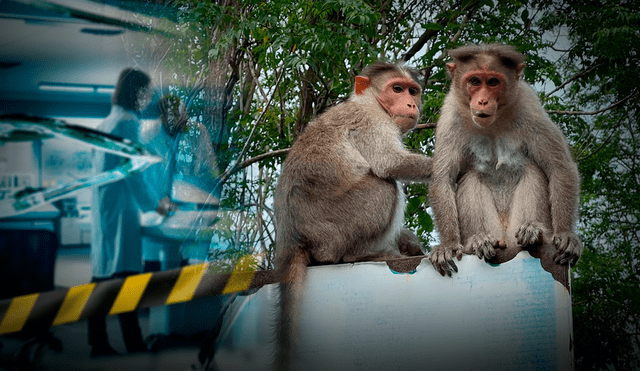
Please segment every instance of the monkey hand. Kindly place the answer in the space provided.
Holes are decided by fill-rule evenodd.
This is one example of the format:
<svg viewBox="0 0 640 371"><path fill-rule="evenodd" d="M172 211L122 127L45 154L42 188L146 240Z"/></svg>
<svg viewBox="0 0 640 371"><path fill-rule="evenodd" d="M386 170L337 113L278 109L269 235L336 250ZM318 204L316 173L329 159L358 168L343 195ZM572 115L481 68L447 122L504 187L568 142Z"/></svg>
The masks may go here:
<svg viewBox="0 0 640 371"><path fill-rule="evenodd" d="M475 254L479 259L483 259L488 260L494 257L496 254L495 248L504 248L497 239L491 237L484 233L479 233L470 237L463 248L463 252L466 254Z"/></svg>
<svg viewBox="0 0 640 371"><path fill-rule="evenodd" d="M582 245L578 236L572 232L562 232L560 233L556 233L553 238L553 243L557 250L556 254L554 256L554 261L558 264L564 265L569 264L573 266L576 264L582 253Z"/></svg>
<svg viewBox="0 0 640 371"><path fill-rule="evenodd" d="M453 271L458 272L458 269L454 261L454 257L461 261L462 253L462 246L458 243L443 243L433 248L429 256L430 261L436 270L443 276L447 275L451 277Z"/></svg>
<svg viewBox="0 0 640 371"><path fill-rule="evenodd" d="M536 245L542 243L543 239L544 230L541 224L534 222L526 222L521 225L516 233L517 242L520 246L525 247L531 245Z"/></svg>

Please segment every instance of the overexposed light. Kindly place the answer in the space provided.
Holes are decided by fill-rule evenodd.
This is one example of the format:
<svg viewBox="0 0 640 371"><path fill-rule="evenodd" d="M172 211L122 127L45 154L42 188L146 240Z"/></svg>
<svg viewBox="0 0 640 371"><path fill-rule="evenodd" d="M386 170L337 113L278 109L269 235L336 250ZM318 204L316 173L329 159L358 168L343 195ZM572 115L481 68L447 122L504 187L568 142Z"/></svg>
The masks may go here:
<svg viewBox="0 0 640 371"><path fill-rule="evenodd" d="M94 88L90 86L63 85L40 84L39 86L40 90L49 91L69 92L82 93L94 93Z"/></svg>
<svg viewBox="0 0 640 371"><path fill-rule="evenodd" d="M96 92L96 93L101 94L107 94L111 95L114 93L115 89L114 87L97 87Z"/></svg>
<svg viewBox="0 0 640 371"><path fill-rule="evenodd" d="M102 94L113 94L115 89L113 86L103 85L74 84L59 83L42 82L38 84L40 90L46 91L69 92L73 93Z"/></svg>

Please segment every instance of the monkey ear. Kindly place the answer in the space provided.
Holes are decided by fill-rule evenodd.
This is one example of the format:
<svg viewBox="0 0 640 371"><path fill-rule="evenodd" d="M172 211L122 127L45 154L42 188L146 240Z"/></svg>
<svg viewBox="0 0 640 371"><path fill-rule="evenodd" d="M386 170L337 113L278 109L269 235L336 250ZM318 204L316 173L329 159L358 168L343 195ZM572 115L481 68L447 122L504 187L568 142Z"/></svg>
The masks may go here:
<svg viewBox="0 0 640 371"><path fill-rule="evenodd" d="M526 65L525 63L520 63L516 68L517 78L520 79L520 77L521 73Z"/></svg>
<svg viewBox="0 0 640 371"><path fill-rule="evenodd" d="M454 72L456 68L456 64L454 63L447 63L446 66L448 69L450 76L452 77L454 76Z"/></svg>
<svg viewBox="0 0 640 371"><path fill-rule="evenodd" d="M369 78L365 76L356 76L355 81L355 92L358 96L359 95L363 94L366 89L370 86L371 82L370 78Z"/></svg>

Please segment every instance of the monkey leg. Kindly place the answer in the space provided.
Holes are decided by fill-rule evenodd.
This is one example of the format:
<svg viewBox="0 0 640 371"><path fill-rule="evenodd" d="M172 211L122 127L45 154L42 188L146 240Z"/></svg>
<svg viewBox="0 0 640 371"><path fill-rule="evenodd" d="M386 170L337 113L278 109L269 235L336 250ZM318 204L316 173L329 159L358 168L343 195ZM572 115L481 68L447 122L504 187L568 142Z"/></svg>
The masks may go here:
<svg viewBox="0 0 640 371"><path fill-rule="evenodd" d="M479 258L492 259L496 254L496 248L505 246L503 242L504 232L499 215L496 209L490 188L481 180L478 172L473 170L465 174L459 182L456 194L456 200L460 230L461 242L463 246L463 252L467 254L476 254Z"/></svg>
<svg viewBox="0 0 640 371"><path fill-rule="evenodd" d="M401 254L408 256L415 256L424 255L423 247L418 237L411 231L405 228L401 228L398 234L398 248Z"/></svg>
<svg viewBox="0 0 640 371"><path fill-rule="evenodd" d="M544 174L538 166L531 164L527 164L523 175L514 192L511 207L509 225L507 231L507 235L510 239L514 238L518 246L523 247L542 244L544 240L544 236L550 232L551 228L550 207L548 193L548 182Z"/></svg>
<svg viewBox="0 0 640 371"><path fill-rule="evenodd" d="M378 260L401 256L397 244L397 231L401 225L404 212L404 198L400 198L400 191L395 182L369 175L362 178L345 189L322 193L318 192L316 197L307 197L304 193L300 199L296 201L300 226L300 234L304 240L314 262L324 264L346 261Z"/></svg>
<svg viewBox="0 0 640 371"><path fill-rule="evenodd" d="M422 244L418 237L411 231L405 228L401 228L398 232L397 239L397 246L401 255L406 256L420 256L424 255L424 252ZM349 263L353 262L372 261L379 261L389 259L398 258L398 254L390 254L384 250L380 252L368 252L360 254L346 255L343 258L343 262Z"/></svg>
<svg viewBox="0 0 640 371"><path fill-rule="evenodd" d="M579 238L574 232L562 232L554 235L550 238L553 230L551 216L551 205L549 199L549 187L547 177L536 165L528 164L525 169L525 173L517 187L514 196L509 234L514 235L519 245L523 247L532 246L539 246L546 243L551 243L557 250L553 257L554 261L558 264L575 264L581 254L582 246Z"/></svg>

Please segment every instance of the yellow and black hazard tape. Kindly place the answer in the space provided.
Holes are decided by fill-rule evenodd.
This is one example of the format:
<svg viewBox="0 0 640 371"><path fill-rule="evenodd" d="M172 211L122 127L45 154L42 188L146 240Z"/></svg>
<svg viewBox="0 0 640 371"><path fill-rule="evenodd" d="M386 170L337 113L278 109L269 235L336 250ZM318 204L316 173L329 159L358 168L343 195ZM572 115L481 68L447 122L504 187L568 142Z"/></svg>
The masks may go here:
<svg viewBox="0 0 640 371"><path fill-rule="evenodd" d="M140 274L118 279L76 286L70 288L30 294L0 301L0 335L23 331L35 331L52 326L73 322L93 316L118 314L142 308L180 303L207 296L226 294L243 291L275 282L275 273L271 271L256 271L236 268L231 274L207 274L208 264L204 263L166 271Z"/></svg>
<svg viewBox="0 0 640 371"><path fill-rule="evenodd" d="M23 331L27 332L36 331L53 326L73 322L93 316L118 314L142 308L175 304L213 295L222 295L239 292L277 282L275 272L271 270L257 271L248 268L249 255L241 260L231 274L216 274L208 273L208 263L192 265L172 270L134 275L123 278L76 286L70 288L30 294L0 301L0 335ZM397 272L409 272L415 269L424 256L411 257L386 260L388 267Z"/></svg>

